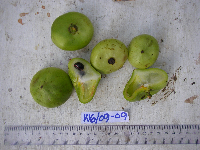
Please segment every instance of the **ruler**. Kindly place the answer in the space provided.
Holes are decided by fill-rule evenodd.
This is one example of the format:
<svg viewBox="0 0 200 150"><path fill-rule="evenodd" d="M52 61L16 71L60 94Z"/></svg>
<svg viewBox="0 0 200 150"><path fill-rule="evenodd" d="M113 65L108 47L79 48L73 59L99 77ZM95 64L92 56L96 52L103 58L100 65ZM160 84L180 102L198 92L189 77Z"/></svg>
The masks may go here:
<svg viewBox="0 0 200 150"><path fill-rule="evenodd" d="M66 126L6 126L4 130L4 144L7 145L130 145L153 144L200 144L200 125L68 125Z"/></svg>

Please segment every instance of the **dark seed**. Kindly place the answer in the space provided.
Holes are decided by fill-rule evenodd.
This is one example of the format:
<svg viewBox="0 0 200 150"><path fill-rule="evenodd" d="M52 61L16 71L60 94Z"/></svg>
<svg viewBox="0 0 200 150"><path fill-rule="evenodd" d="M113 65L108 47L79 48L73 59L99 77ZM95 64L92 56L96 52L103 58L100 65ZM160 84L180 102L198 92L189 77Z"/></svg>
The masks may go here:
<svg viewBox="0 0 200 150"><path fill-rule="evenodd" d="M142 50L141 53L144 53L144 50Z"/></svg>
<svg viewBox="0 0 200 150"><path fill-rule="evenodd" d="M83 70L84 69L84 65L82 63L78 62L77 61L74 65L75 68L79 70Z"/></svg>
<svg viewBox="0 0 200 150"><path fill-rule="evenodd" d="M110 58L109 60L108 58L108 63L113 65L115 63L115 59L114 58Z"/></svg>

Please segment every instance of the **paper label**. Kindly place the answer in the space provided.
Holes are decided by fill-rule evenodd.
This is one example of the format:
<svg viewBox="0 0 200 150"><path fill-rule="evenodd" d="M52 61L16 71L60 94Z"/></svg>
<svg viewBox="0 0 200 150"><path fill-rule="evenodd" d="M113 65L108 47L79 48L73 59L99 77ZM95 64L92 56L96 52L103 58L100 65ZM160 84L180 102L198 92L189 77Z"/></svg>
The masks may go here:
<svg viewBox="0 0 200 150"><path fill-rule="evenodd" d="M84 124L94 124L105 123L122 122L129 122L129 117L127 112L121 111L107 111L103 112L82 112L81 115L81 123Z"/></svg>

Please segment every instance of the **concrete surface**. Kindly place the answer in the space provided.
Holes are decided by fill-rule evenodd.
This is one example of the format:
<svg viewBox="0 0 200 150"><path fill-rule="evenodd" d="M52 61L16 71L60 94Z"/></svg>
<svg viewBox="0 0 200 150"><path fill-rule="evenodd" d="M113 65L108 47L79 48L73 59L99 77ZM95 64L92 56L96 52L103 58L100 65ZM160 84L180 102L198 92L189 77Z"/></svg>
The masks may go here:
<svg viewBox="0 0 200 150"><path fill-rule="evenodd" d="M77 125L81 124L81 112L86 111L105 111L124 110L129 112L130 119L130 123L115 123L119 124L200 124L200 96L199 92L200 86L200 40L200 0L137 0L125 2L115 2L111 0L39 0L32 1L28 0L1 0L0 5L0 58L1 62L0 86L1 103L0 114L0 149L48 149L52 150L56 149L86 149L90 150L97 149L123 149L127 150L134 149L200 149L200 145L180 145L124 146L19 146L5 147L3 144L3 130L5 125ZM100 82L93 100L87 104L81 104L78 100L75 90L68 101L58 108L48 109L41 106L35 103L30 94L29 86L31 79L36 72L45 67L53 66L68 71L67 66L69 59L76 57L80 57L89 61L91 51L96 44L104 39L111 38L115 38L122 41L127 47L132 38L143 33L149 34L153 36L158 40L160 47L160 53L156 62L152 67L160 68L166 71L169 76L169 83L164 92L161 91L149 100L148 99L138 102L130 103L123 98L123 90L126 83L129 79L134 69L127 60L121 69L108 75L104 76ZM95 31L94 36L90 44L81 50L72 52L60 50L51 42L50 31L51 25L55 18L69 11L77 11L82 13L89 17L94 26Z"/></svg>

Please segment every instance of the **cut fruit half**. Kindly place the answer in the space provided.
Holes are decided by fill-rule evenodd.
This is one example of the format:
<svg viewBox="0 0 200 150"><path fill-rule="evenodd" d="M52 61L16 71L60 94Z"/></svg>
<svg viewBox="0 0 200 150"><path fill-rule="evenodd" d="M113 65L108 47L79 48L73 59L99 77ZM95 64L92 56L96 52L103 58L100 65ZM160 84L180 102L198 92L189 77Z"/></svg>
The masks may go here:
<svg viewBox="0 0 200 150"><path fill-rule="evenodd" d="M146 97L151 98L152 95L155 94L165 87L167 85L168 77L167 73L164 70L156 68L152 68L148 69L136 69L134 70L130 79L127 83L124 89L123 94L125 99L132 102L137 101L138 101L148 98Z"/></svg>
<svg viewBox="0 0 200 150"><path fill-rule="evenodd" d="M69 61L68 66L69 70L68 70L71 81L72 79L73 86L74 86L80 102L85 103L83 104L90 102L93 98L95 94L98 84L101 78L101 74L92 67L90 63L85 60L81 58L74 58Z"/></svg>

